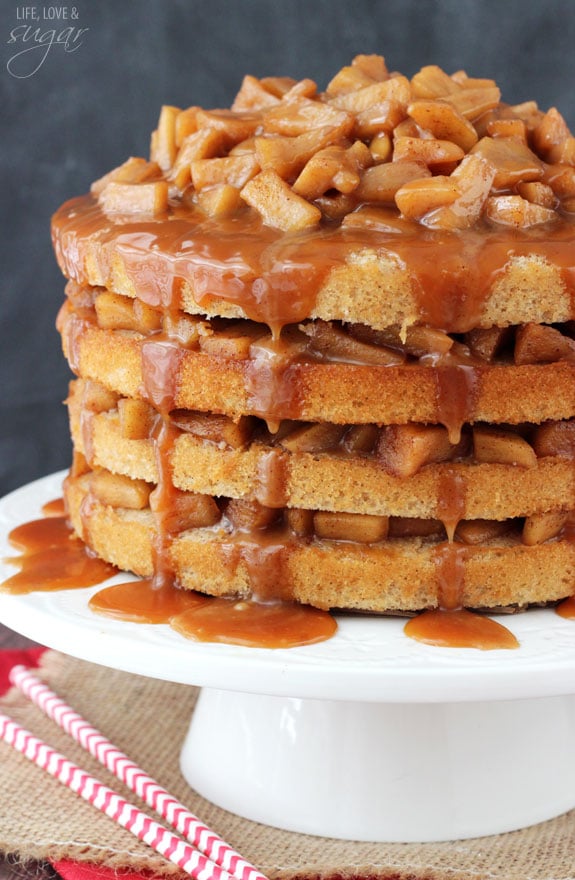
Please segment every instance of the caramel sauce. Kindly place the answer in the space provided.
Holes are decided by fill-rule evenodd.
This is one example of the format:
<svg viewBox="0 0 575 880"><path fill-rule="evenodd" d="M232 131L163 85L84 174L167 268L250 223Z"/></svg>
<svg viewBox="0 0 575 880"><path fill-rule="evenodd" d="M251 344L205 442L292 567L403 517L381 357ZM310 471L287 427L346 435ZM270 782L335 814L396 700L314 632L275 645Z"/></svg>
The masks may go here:
<svg viewBox="0 0 575 880"><path fill-rule="evenodd" d="M555 610L558 615L563 617L567 619L575 619L575 596L571 596L559 603Z"/></svg>
<svg viewBox="0 0 575 880"><path fill-rule="evenodd" d="M45 503L41 509L43 516L48 517L61 517L65 516L66 512L64 499L60 497Z"/></svg>
<svg viewBox="0 0 575 880"><path fill-rule="evenodd" d="M286 648L310 644L329 639L337 631L337 624L331 614L306 606L277 603L268 604L227 598L216 598L191 591L175 589L168 585L156 586L150 578L110 586L96 593L89 602L90 609L111 618L151 624L166 624L186 638L206 642L215 642L265 648Z"/></svg>
<svg viewBox="0 0 575 880"><path fill-rule="evenodd" d="M329 639L337 631L337 623L329 613L307 606L278 603L267 604L226 599L212 599L204 604L187 610L170 621L171 627L182 635L201 641L216 642L266 648L284 648L312 644Z"/></svg>
<svg viewBox="0 0 575 880"><path fill-rule="evenodd" d="M96 593L89 601L89 606L92 611L109 617L138 623L159 624L169 623L172 618L195 606L204 602L206 598L197 593L176 589L170 584L163 583L159 585L151 578L134 581L125 582L107 587Z"/></svg>
<svg viewBox="0 0 575 880"><path fill-rule="evenodd" d="M519 648L519 643L515 637L508 629L492 619L463 609L446 611L442 609L426 611L409 621L404 628L406 635L426 644L445 647L475 648L485 650Z"/></svg>
<svg viewBox="0 0 575 880"><path fill-rule="evenodd" d="M89 601L89 607L95 612L110 617L139 623L168 624L184 637L201 641L271 648L286 648L315 643L330 638L337 631L337 623L330 614L311 607L277 602L266 604L252 600L218 599L192 591L175 589L171 578L155 577L112 585L97 592ZM56 499L43 506L46 517L19 525L9 533L9 542L22 553L5 561L20 567L20 571L10 577L0 585L0 591L12 594L80 588L93 586L118 573L115 567L90 554L84 542L75 536L65 517L58 514L64 507L63 499Z"/></svg>
<svg viewBox="0 0 575 880"><path fill-rule="evenodd" d="M79 588L96 585L117 573L116 568L89 553L84 543L74 535L64 516L51 514L44 518L25 523L12 530L8 535L11 545L21 551L21 555L5 559L9 563L19 567L20 571L11 576L0 585L0 591L15 594L23 594L36 591L48 591ZM57 502L50 502L51 510L55 508Z"/></svg>

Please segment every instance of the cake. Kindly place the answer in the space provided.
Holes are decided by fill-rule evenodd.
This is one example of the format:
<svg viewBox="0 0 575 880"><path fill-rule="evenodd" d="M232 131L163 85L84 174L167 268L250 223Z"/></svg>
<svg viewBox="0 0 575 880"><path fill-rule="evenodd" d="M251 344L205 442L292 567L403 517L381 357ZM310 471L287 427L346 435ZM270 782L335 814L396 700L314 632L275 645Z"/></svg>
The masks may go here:
<svg viewBox="0 0 575 880"><path fill-rule="evenodd" d="M383 57L360 55L336 74L322 93L310 79L246 76L230 110L163 106L148 159L132 157L93 185L90 194L65 203L52 219L54 249L68 285L57 323L73 374L68 401L75 458L64 491L73 528L98 556L140 576L206 594L302 603L322 609L411 614L427 609L513 609L561 600L575 592L575 555L571 523L575 492L575 141L558 109L540 110L534 102L506 105L495 82L426 66L410 78L388 70Z"/></svg>

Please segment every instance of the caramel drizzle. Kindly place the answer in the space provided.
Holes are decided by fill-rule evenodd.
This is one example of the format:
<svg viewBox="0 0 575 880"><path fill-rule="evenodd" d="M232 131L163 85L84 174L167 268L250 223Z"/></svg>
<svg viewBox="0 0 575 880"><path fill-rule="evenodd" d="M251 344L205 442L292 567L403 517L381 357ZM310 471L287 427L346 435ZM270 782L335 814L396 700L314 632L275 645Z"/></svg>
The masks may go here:
<svg viewBox="0 0 575 880"><path fill-rule="evenodd" d="M248 317L272 327L274 343L269 352L257 354L247 370L247 387L255 412L271 422L291 416L294 404L290 371L295 366L281 347L280 328L312 315L317 292L333 268L343 265L355 251L369 248L392 257L411 272L419 320L448 332L464 332L480 324L486 297L511 256L538 255L559 267L571 298L575 303L575 273L573 251L573 224L562 219L551 230L539 228L483 233L476 229L453 233L416 229L413 235L386 234L380 231L333 228L297 236L284 236L264 226L254 212L216 224L195 211L175 209L159 222L106 217L91 196L67 202L53 218L54 248L65 275L82 282L87 251L94 242L102 278L108 282L114 251L122 258L128 277L144 302L167 309L177 308L183 283L187 281L199 306L219 297L241 307ZM142 346L143 394L163 415L156 446L158 457L158 512L169 504L170 459L173 436L167 428L167 415L176 395L180 364L177 346L158 339ZM447 470L442 516L449 538L436 552L436 569L441 612L457 613L463 594L464 549L453 540L457 524L465 509L464 489L453 471ZM256 593L264 597L280 593L290 550L288 543L263 534L231 541L226 552L232 565L244 564ZM477 375L472 367L443 363L435 366L437 420L447 426L451 442L458 442L462 424L473 419ZM281 458L271 456L262 467L258 497L283 504ZM160 512L158 521L158 564L163 571L167 552ZM75 324L68 337L72 365L77 351Z"/></svg>
<svg viewBox="0 0 575 880"><path fill-rule="evenodd" d="M276 329L302 320L313 313L317 292L333 268L344 265L354 253L367 249L390 257L415 278L413 289L420 321L448 332L466 332L479 324L486 297L511 257L540 256L559 268L570 296L575 297L574 223L562 217L555 224L519 230L472 229L453 232L425 230L415 223L413 233L397 234L379 230L334 227L299 235L285 235L263 225L256 212L245 211L241 217L218 221L209 220L197 209L173 208L168 217L143 221L122 217L108 218L90 195L68 201L54 216L52 228L55 251L64 275L82 283L87 255L95 256L104 282L110 282L112 254L119 253L140 298L151 305L172 309L177 303L183 282L188 282L197 304L202 305L217 297L241 307L248 317Z"/></svg>

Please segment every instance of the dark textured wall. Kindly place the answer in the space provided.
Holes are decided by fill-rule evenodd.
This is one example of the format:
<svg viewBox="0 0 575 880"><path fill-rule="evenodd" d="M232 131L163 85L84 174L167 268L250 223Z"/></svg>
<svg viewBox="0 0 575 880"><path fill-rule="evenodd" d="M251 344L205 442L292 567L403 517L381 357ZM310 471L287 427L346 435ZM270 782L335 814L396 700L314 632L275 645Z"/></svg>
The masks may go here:
<svg viewBox="0 0 575 880"><path fill-rule="evenodd" d="M509 103L535 98L543 109L556 104L575 128L575 0L280 0L81 0L76 4L32 3L39 19L26 22L17 17L26 6L4 0L0 6L3 61L0 75L2 123L2 196L0 200L3 265L0 307L0 495L27 481L68 464L70 449L63 401L69 377L53 322L62 298L63 283L50 250L49 215L63 200L87 190L92 180L131 155L145 155L161 104L228 106L245 74L310 76L323 86L334 72L359 52L384 54L390 67L411 75L424 64L437 63L449 71L465 68L470 75L495 77ZM66 27L88 29L77 39L47 47L45 33L53 27L58 35ZM55 23L44 18L51 8L67 12L69 19ZM28 24L32 27L24 43L19 29L10 43L12 30Z"/></svg>

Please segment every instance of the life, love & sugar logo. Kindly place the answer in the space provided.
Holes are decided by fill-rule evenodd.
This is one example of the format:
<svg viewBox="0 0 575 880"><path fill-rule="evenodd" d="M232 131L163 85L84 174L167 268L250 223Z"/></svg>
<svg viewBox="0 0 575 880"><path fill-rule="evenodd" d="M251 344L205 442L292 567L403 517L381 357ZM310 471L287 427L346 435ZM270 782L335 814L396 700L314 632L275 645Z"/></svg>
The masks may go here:
<svg viewBox="0 0 575 880"><path fill-rule="evenodd" d="M6 64L6 69L11 76L18 79L27 79L35 75L43 66L51 53L61 51L67 54L75 53L83 45L85 36L89 28L78 26L79 14L77 6L16 6L16 18L20 23L11 28L7 42L11 53Z"/></svg>

